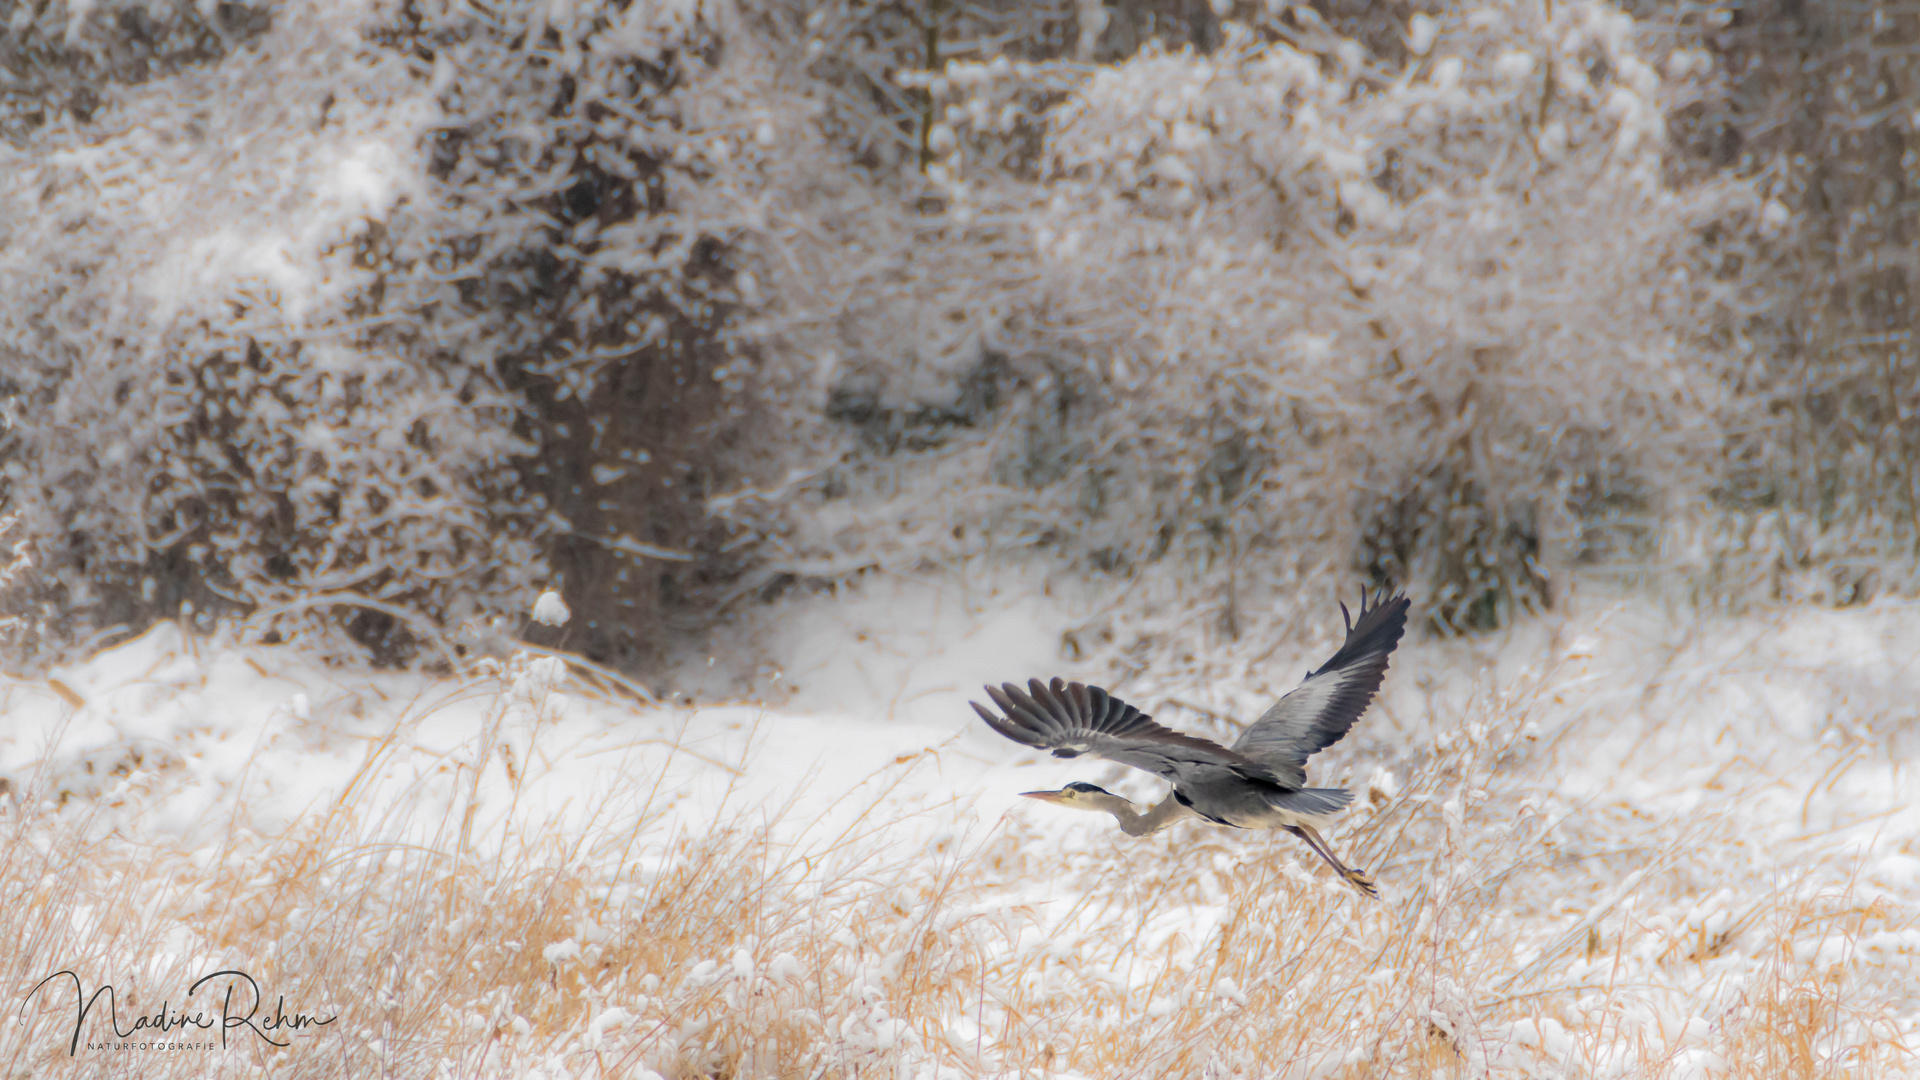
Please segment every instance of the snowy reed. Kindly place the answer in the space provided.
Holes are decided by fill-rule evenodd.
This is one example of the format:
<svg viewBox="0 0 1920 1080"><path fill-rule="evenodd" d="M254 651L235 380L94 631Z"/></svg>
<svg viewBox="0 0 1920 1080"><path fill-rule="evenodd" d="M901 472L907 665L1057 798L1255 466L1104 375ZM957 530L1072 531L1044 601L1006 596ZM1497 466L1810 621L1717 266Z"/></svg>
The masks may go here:
<svg viewBox="0 0 1920 1080"><path fill-rule="evenodd" d="M1386 899L1370 904L1328 878L1285 840L1191 827L1144 842L1027 809L985 824L940 802L907 811L890 799L964 763L958 746L908 755L837 797L841 811L798 822L736 791L686 813L667 771L622 769L612 787L569 781L559 749L595 692L534 657L461 683L396 681L312 707L306 753L358 744L350 780L273 826L230 789L212 800L195 841L157 831L188 772L161 754L93 769L106 783L81 784L78 758L50 752L4 820L6 984L17 997L62 965L140 989L137 1008L217 967L243 968L291 1006L341 1019L279 1051L247 1038L225 1054L143 1056L140 1075L781 1076L1433 1076L1887 1076L1910 1061L1916 945L1911 818L1900 797L1899 681L1830 676L1821 649L1858 649L1871 635L1852 622L1677 623L1633 610L1488 648L1461 643L1410 647L1379 715L1318 767L1361 796L1334 841L1381 878ZM8 1068L38 1075L82 1074L103 1058L65 1056L72 1009L43 993L0 1037ZM577 811L563 817L535 793L550 778L569 788ZM290 767L284 748L246 758L261 777ZM201 684L214 695L247 671L235 660ZM14 683L11 706L54 702L49 691ZM1883 612L1890 645L1912 613ZM250 656L270 670L288 653L261 649Z"/></svg>

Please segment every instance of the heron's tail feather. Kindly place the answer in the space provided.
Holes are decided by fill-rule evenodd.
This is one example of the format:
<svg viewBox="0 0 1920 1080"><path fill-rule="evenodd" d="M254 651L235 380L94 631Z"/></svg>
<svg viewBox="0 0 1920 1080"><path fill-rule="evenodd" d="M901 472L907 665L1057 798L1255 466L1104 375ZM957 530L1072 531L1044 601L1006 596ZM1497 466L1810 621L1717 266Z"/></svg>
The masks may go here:
<svg viewBox="0 0 1920 1080"><path fill-rule="evenodd" d="M1304 815L1324 815L1336 813L1348 806L1353 798L1351 792L1341 788L1306 788L1269 795L1267 800L1276 808Z"/></svg>

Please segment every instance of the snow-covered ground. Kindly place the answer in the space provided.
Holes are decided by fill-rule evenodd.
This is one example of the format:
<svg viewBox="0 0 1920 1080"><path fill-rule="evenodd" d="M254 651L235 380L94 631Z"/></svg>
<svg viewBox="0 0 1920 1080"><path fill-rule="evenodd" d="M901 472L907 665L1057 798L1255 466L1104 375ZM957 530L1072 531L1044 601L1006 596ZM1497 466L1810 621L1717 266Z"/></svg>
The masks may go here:
<svg viewBox="0 0 1920 1080"><path fill-rule="evenodd" d="M1 925L16 1015L0 1031L7 1075L383 1074L402 1076L1858 1076L1912 1073L1920 1015L1920 817L1911 765L1920 737L1920 607L1902 603L1729 618L1577 596L1556 615L1491 639L1403 645L1376 708L1314 770L1363 796L1331 839L1382 883L1379 904L1336 886L1291 839L1185 826L1149 840L1128 840L1106 819L1020 800L1017 792L1086 778L1147 799L1153 781L1112 767L1042 758L987 731L964 705L984 681L1078 672L1055 659L1066 614L1051 602L897 583L800 608L786 623L779 705L639 706L534 655L454 678L330 671L285 651L189 641L168 624L44 680L1 683ZM1323 653L1280 648L1268 687L1205 685L1174 672L1117 689L1168 723L1213 735ZM171 1022L208 1001L186 988L220 969L246 970L282 1009L338 1019L289 1032ZM104 1006L76 1027L74 979L34 986L68 969L86 992L112 984L122 1032L146 1014L186 1050L114 1038Z"/></svg>

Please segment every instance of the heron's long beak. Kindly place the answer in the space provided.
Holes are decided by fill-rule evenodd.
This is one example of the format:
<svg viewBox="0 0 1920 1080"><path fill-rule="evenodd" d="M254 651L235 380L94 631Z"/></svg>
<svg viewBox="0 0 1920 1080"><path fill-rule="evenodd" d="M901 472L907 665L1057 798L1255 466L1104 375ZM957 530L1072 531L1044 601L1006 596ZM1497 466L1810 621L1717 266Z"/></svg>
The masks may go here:
<svg viewBox="0 0 1920 1080"><path fill-rule="evenodd" d="M1033 791L1019 793L1023 796L1046 802L1062 802L1066 800L1067 794L1064 790L1053 790L1051 791Z"/></svg>

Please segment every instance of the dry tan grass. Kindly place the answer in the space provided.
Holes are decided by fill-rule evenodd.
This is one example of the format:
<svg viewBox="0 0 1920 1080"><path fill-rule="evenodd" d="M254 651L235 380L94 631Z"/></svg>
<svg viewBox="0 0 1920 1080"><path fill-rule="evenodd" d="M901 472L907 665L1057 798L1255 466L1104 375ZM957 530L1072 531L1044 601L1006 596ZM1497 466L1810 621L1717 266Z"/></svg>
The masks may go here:
<svg viewBox="0 0 1920 1080"><path fill-rule="evenodd" d="M1575 800L1556 792L1556 776L1594 749L1579 729L1615 713L1560 665L1432 698L1434 735L1411 758L1401 790L1365 798L1333 840L1381 877L1388 898L1371 904L1318 873L1289 839L1192 828L1144 842L1037 812L1011 816L981 835L896 818L885 802L809 844L737 807L704 831L666 815L648 776L595 806L585 829L517 810L501 835L475 835L476 811L489 796L471 764L510 759L502 705L441 783L383 800L370 780L379 764L411 753L405 728L437 707L421 704L367 746L367 766L355 783L273 836L233 827L216 847L180 851L142 827L147 801L169 778L135 770L116 787L48 812L32 788L0 825L0 935L9 942L0 975L16 1015L0 1031L5 1075L523 1077L1160 1076L1873 1077L1912 1072L1916 903L1861 886L1856 848L1812 842L1782 854L1749 820L1784 781L1730 757L1709 786L1718 796L1684 812L1621 792ZM340 1018L278 1051L241 1029L226 1052L67 1051L73 1016L67 983L19 1005L36 982L62 968L117 985L122 1023L165 1002L178 1014L191 980L220 967L244 968L291 1008ZM459 687L453 694L511 697L504 678ZM539 766L521 749L509 797ZM883 783L910 784L918 764L905 763Z"/></svg>

